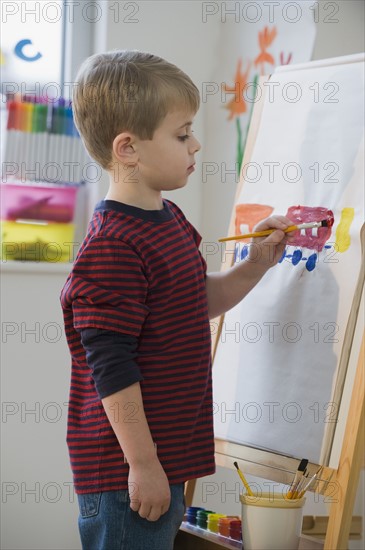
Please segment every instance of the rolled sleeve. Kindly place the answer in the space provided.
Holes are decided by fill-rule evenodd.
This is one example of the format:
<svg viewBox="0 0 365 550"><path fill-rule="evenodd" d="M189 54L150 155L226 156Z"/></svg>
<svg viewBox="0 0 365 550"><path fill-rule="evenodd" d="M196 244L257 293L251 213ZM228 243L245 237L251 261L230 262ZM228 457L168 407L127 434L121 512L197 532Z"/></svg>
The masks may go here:
<svg viewBox="0 0 365 550"><path fill-rule="evenodd" d="M77 260L73 269L72 294L70 298L72 305L74 324L75 329L79 331L85 328L97 328L120 333L135 337L139 336L146 318L149 313L149 308L145 305L148 286L144 272L144 267L138 255L124 243L118 240L104 239L99 237L90 241Z"/></svg>
<svg viewBox="0 0 365 550"><path fill-rule="evenodd" d="M137 357L138 338L133 337L114 332L93 328L80 329L81 342L85 350L88 365L91 370L96 389L100 399L102 399L135 383L144 380L136 361Z"/></svg>

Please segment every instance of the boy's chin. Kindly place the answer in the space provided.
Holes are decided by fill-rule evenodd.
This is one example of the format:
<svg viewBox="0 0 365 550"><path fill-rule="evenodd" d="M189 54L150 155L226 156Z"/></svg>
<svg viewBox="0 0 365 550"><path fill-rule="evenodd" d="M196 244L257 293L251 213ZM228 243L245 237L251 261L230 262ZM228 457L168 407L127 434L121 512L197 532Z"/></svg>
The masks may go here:
<svg viewBox="0 0 365 550"><path fill-rule="evenodd" d="M183 188L187 185L188 181L188 177L186 177L185 180L178 181L167 183L165 184L162 190L165 191L172 191L177 190Z"/></svg>

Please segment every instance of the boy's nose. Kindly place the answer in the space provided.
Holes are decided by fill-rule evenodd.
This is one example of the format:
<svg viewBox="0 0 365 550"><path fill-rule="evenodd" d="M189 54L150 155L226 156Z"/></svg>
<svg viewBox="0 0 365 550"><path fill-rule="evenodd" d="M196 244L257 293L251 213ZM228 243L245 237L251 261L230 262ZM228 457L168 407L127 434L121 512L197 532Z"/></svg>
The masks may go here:
<svg viewBox="0 0 365 550"><path fill-rule="evenodd" d="M199 141L193 135L193 140L190 142L191 144L190 152L192 153L196 153L197 152L201 149L201 145Z"/></svg>

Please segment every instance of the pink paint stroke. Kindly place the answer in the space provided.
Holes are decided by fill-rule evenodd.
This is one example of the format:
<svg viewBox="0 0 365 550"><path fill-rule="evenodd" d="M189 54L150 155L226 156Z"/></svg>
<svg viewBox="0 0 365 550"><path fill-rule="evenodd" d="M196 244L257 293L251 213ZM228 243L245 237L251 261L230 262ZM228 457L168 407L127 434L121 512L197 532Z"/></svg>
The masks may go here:
<svg viewBox="0 0 365 550"><path fill-rule="evenodd" d="M293 232L293 238L290 242L291 245L302 247L318 251L321 251L331 234L332 226L334 222L333 212L323 207L293 206L288 208L286 216L296 225L311 222L318 222L326 220L328 225L327 227L321 227L317 229L317 234L311 229L305 229L303 234L299 231Z"/></svg>

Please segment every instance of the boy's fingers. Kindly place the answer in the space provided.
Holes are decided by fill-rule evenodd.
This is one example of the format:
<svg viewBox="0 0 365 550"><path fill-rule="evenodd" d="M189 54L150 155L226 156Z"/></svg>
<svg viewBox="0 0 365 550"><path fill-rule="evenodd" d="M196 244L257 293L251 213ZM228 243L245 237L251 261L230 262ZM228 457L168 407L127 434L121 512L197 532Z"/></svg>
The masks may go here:
<svg viewBox="0 0 365 550"><path fill-rule="evenodd" d="M269 244L270 243L274 244L278 244L280 243L286 238L287 234L283 231L279 229L276 230L268 236L266 237L265 242Z"/></svg>
<svg viewBox="0 0 365 550"><path fill-rule="evenodd" d="M260 231L268 229L280 229L284 230L285 229L290 225L292 225L292 223L289 219L284 216L272 216L272 217L265 219L255 226L254 231Z"/></svg>
<svg viewBox="0 0 365 550"><path fill-rule="evenodd" d="M162 510L163 509L159 507L155 507L154 509L153 507L147 517L145 518L149 521L157 521L163 513Z"/></svg>
<svg viewBox="0 0 365 550"><path fill-rule="evenodd" d="M151 513L153 509L153 508L151 505L143 504L143 502L138 510L138 514L143 518L147 518Z"/></svg>
<svg viewBox="0 0 365 550"><path fill-rule="evenodd" d="M132 505L132 501L130 506L133 511L138 512L139 516L150 521L157 521L164 513L168 511L169 507L161 506L152 506L148 504L139 503L135 507L136 501L134 501L134 506Z"/></svg>
<svg viewBox="0 0 365 550"><path fill-rule="evenodd" d="M140 501L136 499L134 499L130 501L130 508L134 511L136 512L140 510L139 509L141 505Z"/></svg>

